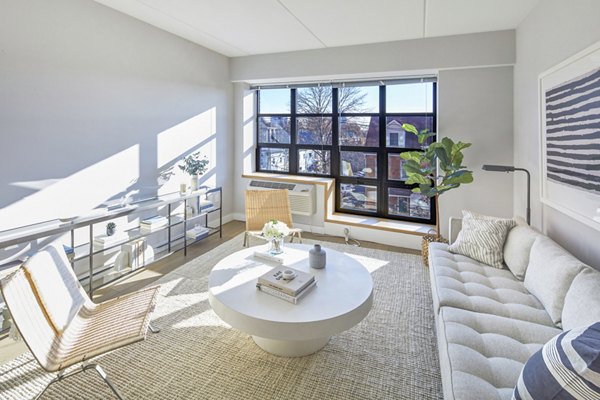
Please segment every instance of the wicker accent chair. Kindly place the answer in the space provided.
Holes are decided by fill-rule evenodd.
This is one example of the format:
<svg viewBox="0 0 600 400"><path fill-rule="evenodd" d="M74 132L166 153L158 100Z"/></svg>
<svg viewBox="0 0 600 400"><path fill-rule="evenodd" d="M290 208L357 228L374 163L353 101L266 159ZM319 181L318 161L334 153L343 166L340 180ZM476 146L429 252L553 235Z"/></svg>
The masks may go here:
<svg viewBox="0 0 600 400"><path fill-rule="evenodd" d="M291 212L288 190L246 190L245 195L245 203L246 231L244 237L244 247L249 246L249 237L252 236L264 239L261 235L263 227L267 222L274 219L286 223L290 230L290 242L293 242L295 235L302 244L301 229L297 228L293 228L293 222Z"/></svg>
<svg viewBox="0 0 600 400"><path fill-rule="evenodd" d="M0 281L0 287L6 304L12 316L13 323L19 331L29 349L44 370L58 373L35 399L41 397L51 384L80 372L93 369L101 376L117 398L124 399L99 365L87 362L92 358L135 342L144 340L148 329L159 332L150 326L150 318L155 306L159 287L148 288L98 304L93 303L77 279L61 246L50 245L27 260L17 271ZM67 367L82 363L78 368L65 373Z"/></svg>

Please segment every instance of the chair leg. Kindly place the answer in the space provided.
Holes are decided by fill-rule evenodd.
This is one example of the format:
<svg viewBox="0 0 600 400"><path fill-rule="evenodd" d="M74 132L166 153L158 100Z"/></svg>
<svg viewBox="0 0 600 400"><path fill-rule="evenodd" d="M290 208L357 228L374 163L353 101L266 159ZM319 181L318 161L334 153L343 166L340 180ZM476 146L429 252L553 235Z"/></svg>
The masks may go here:
<svg viewBox="0 0 600 400"><path fill-rule="evenodd" d="M84 369L93 369L96 371L109 387L115 395L119 400L124 400L124 399L117 389L112 383L103 369L97 364L90 364L86 366L85 365Z"/></svg>
<svg viewBox="0 0 600 400"><path fill-rule="evenodd" d="M86 362L81 363L81 367L71 371L65 374L63 370L59 371L56 377L51 380L46 386L41 393L38 394L35 398L35 400L38 400L52 384L65 379L73 375L83 372L87 371L89 369L94 369L106 383L115 395L119 400L124 400L124 399L117 389L108 378L108 377L104 370L97 364L89 364Z"/></svg>
<svg viewBox="0 0 600 400"><path fill-rule="evenodd" d="M149 324L148 327L151 332L155 334L159 333L161 331L160 329L155 327L151 324Z"/></svg>
<svg viewBox="0 0 600 400"><path fill-rule="evenodd" d="M63 379L63 376L64 370L60 370L62 371L59 371L57 376L50 381L44 388L35 398L35 400L38 400L46 391L53 383L57 382L62 379Z"/></svg>
<svg viewBox="0 0 600 400"><path fill-rule="evenodd" d="M247 247L248 235L247 231L246 233L245 231L244 238L243 247Z"/></svg>
<svg viewBox="0 0 600 400"><path fill-rule="evenodd" d="M301 243L302 245L302 239L301 232L297 232L300 245Z"/></svg>

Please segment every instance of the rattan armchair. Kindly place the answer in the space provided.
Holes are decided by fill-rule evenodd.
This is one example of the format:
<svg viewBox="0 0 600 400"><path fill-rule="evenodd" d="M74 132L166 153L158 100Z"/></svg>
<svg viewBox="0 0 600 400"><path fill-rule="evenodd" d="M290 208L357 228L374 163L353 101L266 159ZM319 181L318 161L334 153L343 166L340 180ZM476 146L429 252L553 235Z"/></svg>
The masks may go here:
<svg viewBox="0 0 600 400"><path fill-rule="evenodd" d="M286 223L290 230L290 242L293 242L295 235L302 244L301 229L293 228L293 222L291 214L289 195L287 190L247 190L245 193L245 205L246 231L244 237L244 248L248 245L250 236L258 237L262 238L261 234L263 226L269 221L274 219Z"/></svg>
<svg viewBox="0 0 600 400"><path fill-rule="evenodd" d="M58 373L56 377L50 381L36 399L42 395L51 384L88 369L94 369L103 379L118 399L123 398L99 365L88 362L94 357L144 339L149 328L154 332L158 331L150 326L150 318L156 302L158 287L148 288L98 304L93 303L77 279L61 246L50 245L27 260L17 271L0 281L0 285L5 302L12 316L12 320L32 354L45 371ZM79 367L66 372L67 368L80 363Z"/></svg>

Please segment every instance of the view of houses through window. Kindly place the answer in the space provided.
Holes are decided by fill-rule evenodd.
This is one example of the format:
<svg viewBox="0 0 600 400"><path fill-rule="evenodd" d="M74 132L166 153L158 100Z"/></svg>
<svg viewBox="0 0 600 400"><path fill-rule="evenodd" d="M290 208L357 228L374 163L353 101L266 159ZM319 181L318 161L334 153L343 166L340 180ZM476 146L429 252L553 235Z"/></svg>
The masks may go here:
<svg viewBox="0 0 600 400"><path fill-rule="evenodd" d="M411 191L412 186L405 184L407 176L403 170L400 152L422 149L415 136L402 130L402 124L409 123L419 129L436 130L436 85L433 79L412 80L405 81L352 83L329 85L306 85L288 88L274 87L258 88L257 147L257 170L263 172L336 177L336 211L435 224L435 207L431 199ZM428 143L434 141L436 137L430 137Z"/></svg>

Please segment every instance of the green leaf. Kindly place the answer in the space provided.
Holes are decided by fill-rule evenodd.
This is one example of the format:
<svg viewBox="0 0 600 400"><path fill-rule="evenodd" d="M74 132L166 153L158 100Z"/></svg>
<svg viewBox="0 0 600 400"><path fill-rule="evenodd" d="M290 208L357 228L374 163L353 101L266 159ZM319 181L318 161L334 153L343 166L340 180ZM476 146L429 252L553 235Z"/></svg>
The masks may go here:
<svg viewBox="0 0 600 400"><path fill-rule="evenodd" d="M413 151L409 152L406 152L400 153L400 157L405 160L411 160L420 163L423 156L423 153L419 151Z"/></svg>
<svg viewBox="0 0 600 400"><path fill-rule="evenodd" d="M408 171L407 170L408 178L406 181L406 184L416 184L414 183L422 184L426 184L430 185L431 183L431 179L418 173L408 173Z"/></svg>
<svg viewBox="0 0 600 400"><path fill-rule="evenodd" d="M473 178L472 171L464 170L460 170L448 175L442 180L442 184L465 184L473 182Z"/></svg>
<svg viewBox="0 0 600 400"><path fill-rule="evenodd" d="M419 134L419 133L414 125L406 123L404 123L403 125L402 123L402 128L404 131L412 133L418 136Z"/></svg>

